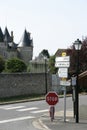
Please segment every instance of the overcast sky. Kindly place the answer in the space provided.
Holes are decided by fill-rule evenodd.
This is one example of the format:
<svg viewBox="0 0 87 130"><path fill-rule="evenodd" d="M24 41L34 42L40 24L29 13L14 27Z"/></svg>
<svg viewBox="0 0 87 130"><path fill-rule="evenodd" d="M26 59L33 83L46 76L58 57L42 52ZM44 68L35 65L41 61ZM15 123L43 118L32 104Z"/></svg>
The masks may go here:
<svg viewBox="0 0 87 130"><path fill-rule="evenodd" d="M81 41L86 35L87 37L87 0L0 0L0 26L3 32L4 32L6 25L10 33L13 29L14 35L14 40L17 44L19 42L23 34L25 27L26 29L26 30L30 32L32 37L33 37L34 47L34 57L39 55L38 54L44 49L47 49L51 55L55 54L55 53L58 49L59 48L68 48L78 37Z"/></svg>

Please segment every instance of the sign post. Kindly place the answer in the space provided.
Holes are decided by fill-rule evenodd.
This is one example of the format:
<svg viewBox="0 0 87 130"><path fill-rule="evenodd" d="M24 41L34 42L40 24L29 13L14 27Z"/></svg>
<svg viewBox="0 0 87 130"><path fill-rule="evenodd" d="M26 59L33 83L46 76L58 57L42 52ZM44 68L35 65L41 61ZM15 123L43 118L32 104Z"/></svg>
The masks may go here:
<svg viewBox="0 0 87 130"><path fill-rule="evenodd" d="M66 87L65 85L64 94L64 122L66 122Z"/></svg>
<svg viewBox="0 0 87 130"><path fill-rule="evenodd" d="M50 112L51 121L53 121L54 117L55 109L54 105L56 105L58 103L59 99L57 93L53 91L51 91L47 93L46 98L46 102L50 105L49 114Z"/></svg>
<svg viewBox="0 0 87 130"><path fill-rule="evenodd" d="M66 86L70 86L71 82L69 81L67 81L68 75L68 69L70 66L70 56L66 56L66 52L63 52L61 57L56 57L55 60L55 67L58 67L59 68L58 73L59 77L63 80L60 80L60 85L63 86L64 96L64 123L66 120Z"/></svg>

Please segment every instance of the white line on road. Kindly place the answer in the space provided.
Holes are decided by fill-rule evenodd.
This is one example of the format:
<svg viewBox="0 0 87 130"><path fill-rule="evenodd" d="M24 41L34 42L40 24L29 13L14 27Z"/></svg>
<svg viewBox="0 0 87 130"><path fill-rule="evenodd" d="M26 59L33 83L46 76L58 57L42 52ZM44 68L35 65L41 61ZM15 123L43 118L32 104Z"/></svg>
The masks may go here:
<svg viewBox="0 0 87 130"><path fill-rule="evenodd" d="M2 108L6 110L11 110L21 108L26 107L24 106L16 106L14 107L10 107Z"/></svg>
<svg viewBox="0 0 87 130"><path fill-rule="evenodd" d="M21 112L25 111L34 110L39 109L36 107L31 107L33 108L28 108L16 110L17 111L23 111Z"/></svg>
<svg viewBox="0 0 87 130"><path fill-rule="evenodd" d="M14 118L12 119L2 120L1 119L0 124L5 123L18 121L22 121L23 120L35 118L34 116L28 116L24 117Z"/></svg>
<svg viewBox="0 0 87 130"><path fill-rule="evenodd" d="M47 109L42 110L35 111L29 112L31 113L39 113L48 112L50 110Z"/></svg>
<svg viewBox="0 0 87 130"><path fill-rule="evenodd" d="M13 106L9 105L10 106L7 105L3 106L1 106L0 109L11 107Z"/></svg>

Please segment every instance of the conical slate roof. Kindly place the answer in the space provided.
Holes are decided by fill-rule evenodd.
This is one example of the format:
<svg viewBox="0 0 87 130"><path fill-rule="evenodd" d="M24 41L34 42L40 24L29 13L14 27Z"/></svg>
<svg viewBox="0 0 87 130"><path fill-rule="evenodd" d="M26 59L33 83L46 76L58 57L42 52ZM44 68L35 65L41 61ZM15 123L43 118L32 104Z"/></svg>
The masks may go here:
<svg viewBox="0 0 87 130"><path fill-rule="evenodd" d="M18 46L19 47L23 47L28 46L26 47L31 46L32 39L31 41L29 33L27 33L26 29L25 29L22 39Z"/></svg>
<svg viewBox="0 0 87 130"><path fill-rule="evenodd" d="M8 31L7 27L5 28L4 37L4 41L6 42L10 42L11 41L11 37Z"/></svg>
<svg viewBox="0 0 87 130"><path fill-rule="evenodd" d="M3 42L3 34L0 26L0 42Z"/></svg>

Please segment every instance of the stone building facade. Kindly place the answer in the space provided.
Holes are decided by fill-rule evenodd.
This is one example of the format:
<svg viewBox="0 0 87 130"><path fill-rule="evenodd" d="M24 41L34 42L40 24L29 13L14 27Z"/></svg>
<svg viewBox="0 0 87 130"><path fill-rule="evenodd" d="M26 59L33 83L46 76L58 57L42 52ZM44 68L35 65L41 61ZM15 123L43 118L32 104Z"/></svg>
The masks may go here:
<svg viewBox="0 0 87 130"><path fill-rule="evenodd" d="M3 34L1 27L0 30L0 54L4 59L8 59L14 57L20 58L22 60L26 63L28 64L29 61L32 60L33 54L33 38L32 40L30 34L25 28L23 36L20 42L19 43L19 44L14 42L13 30L11 33L11 36L7 28L6 26L4 33Z"/></svg>

